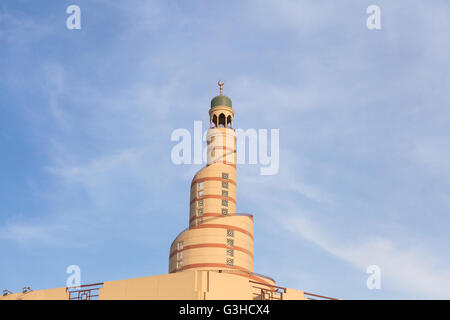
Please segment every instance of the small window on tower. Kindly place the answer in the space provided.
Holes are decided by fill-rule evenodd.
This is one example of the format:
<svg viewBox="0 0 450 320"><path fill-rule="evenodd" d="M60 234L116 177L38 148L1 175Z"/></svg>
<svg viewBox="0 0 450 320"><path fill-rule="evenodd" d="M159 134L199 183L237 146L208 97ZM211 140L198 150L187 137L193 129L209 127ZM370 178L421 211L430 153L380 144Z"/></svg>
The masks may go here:
<svg viewBox="0 0 450 320"><path fill-rule="evenodd" d="M227 239L227 245L231 247L235 246L234 245L234 240L232 239Z"/></svg>
<svg viewBox="0 0 450 320"><path fill-rule="evenodd" d="M227 229L227 236L230 237L234 237L234 230L230 229Z"/></svg>
<svg viewBox="0 0 450 320"><path fill-rule="evenodd" d="M198 197L203 197L204 195L204 191L203 190L198 192Z"/></svg>
<svg viewBox="0 0 450 320"><path fill-rule="evenodd" d="M222 206L228 206L228 200L222 200Z"/></svg>
<svg viewBox="0 0 450 320"><path fill-rule="evenodd" d="M233 266L234 262L233 259L229 258L227 258L226 261L226 265L229 266Z"/></svg>
<svg viewBox="0 0 450 320"><path fill-rule="evenodd" d="M228 215L228 209L222 208L222 215Z"/></svg>
<svg viewBox="0 0 450 320"><path fill-rule="evenodd" d="M198 182L198 189L203 189L204 187L204 182L200 182L199 184Z"/></svg>
<svg viewBox="0 0 450 320"><path fill-rule="evenodd" d="M228 178L228 173L222 173L222 179L223 179L227 180Z"/></svg>
<svg viewBox="0 0 450 320"><path fill-rule="evenodd" d="M203 206L204 202L204 200L198 200L198 206L201 207Z"/></svg>
<svg viewBox="0 0 450 320"><path fill-rule="evenodd" d="M222 187L224 188L228 188L228 182L222 182Z"/></svg>
<svg viewBox="0 0 450 320"><path fill-rule="evenodd" d="M228 191L224 190L222 190L222 197L228 197Z"/></svg>
<svg viewBox="0 0 450 320"><path fill-rule="evenodd" d="M203 209L198 209L198 214L199 216L203 215Z"/></svg>
<svg viewBox="0 0 450 320"><path fill-rule="evenodd" d="M180 250L184 249L183 248L183 241L179 241L177 245L177 249Z"/></svg>
<svg viewBox="0 0 450 320"><path fill-rule="evenodd" d="M230 256L234 256L234 250L232 249L227 249L227 255Z"/></svg>
<svg viewBox="0 0 450 320"><path fill-rule="evenodd" d="M199 225L203 223L203 218L199 218L197 221L197 225Z"/></svg>

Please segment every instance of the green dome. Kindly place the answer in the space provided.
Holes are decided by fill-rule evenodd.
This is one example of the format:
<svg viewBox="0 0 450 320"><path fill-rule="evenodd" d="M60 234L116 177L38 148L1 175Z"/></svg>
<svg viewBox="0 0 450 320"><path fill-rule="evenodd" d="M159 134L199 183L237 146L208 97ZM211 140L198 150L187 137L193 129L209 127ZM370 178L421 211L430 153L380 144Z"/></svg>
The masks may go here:
<svg viewBox="0 0 450 320"><path fill-rule="evenodd" d="M227 106L231 108L232 108L232 102L230 98L222 95L223 96L218 96L214 97L211 101L211 108L218 106Z"/></svg>

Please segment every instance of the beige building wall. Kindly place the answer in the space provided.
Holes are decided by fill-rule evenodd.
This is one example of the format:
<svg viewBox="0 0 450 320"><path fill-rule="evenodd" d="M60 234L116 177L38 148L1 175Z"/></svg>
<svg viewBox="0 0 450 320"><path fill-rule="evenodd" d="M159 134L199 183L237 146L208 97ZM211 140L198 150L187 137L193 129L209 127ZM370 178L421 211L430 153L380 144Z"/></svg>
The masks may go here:
<svg viewBox="0 0 450 320"><path fill-rule="evenodd" d="M252 277L242 274L233 274L224 272L212 271L200 271L187 271L169 274L114 281L105 282L99 290L99 300L260 300L264 294L267 298L275 288L270 285L266 285L257 281ZM19 293L9 295L0 298L0 300L68 300L69 296L65 288L56 288L47 290L33 291L25 294ZM272 297L278 299L288 300L293 299L297 300L301 299L305 299L303 292L292 289L285 289L282 295L274 293ZM260 292L263 288L264 293Z"/></svg>
<svg viewBox="0 0 450 320"><path fill-rule="evenodd" d="M53 289L49 289L43 290L33 291L26 293L15 293L5 296L0 296L0 300L68 300L69 296L67 292L66 293L66 288L57 288Z"/></svg>

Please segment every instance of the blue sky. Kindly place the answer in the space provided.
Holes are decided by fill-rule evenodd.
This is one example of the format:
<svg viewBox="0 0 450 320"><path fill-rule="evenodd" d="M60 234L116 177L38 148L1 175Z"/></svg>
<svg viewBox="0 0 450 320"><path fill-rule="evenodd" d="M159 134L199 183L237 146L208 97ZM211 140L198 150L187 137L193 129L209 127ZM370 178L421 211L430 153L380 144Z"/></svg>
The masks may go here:
<svg viewBox="0 0 450 320"><path fill-rule="evenodd" d="M188 225L189 181L201 165L172 165L170 134L177 128L193 129L194 120L203 120L206 127L210 99L218 93L217 80L225 80L224 93L233 99L236 128L280 129L280 170L276 176L260 176L258 165L241 165L238 169L237 210L255 215L255 271L275 278L279 285L345 299L383 299L448 298L450 294L450 215L450 79L449 2L404 0L338 1L226 1L50 1L2 0L0 10L0 288L18 292L24 286L40 289L65 286L67 265L80 265L83 284L167 273L169 247L174 237ZM380 5L382 29L375 31L366 29L366 8L372 4ZM66 8L73 4L81 6L82 30L66 29ZM376 264L381 268L381 290L367 290L367 266Z"/></svg>

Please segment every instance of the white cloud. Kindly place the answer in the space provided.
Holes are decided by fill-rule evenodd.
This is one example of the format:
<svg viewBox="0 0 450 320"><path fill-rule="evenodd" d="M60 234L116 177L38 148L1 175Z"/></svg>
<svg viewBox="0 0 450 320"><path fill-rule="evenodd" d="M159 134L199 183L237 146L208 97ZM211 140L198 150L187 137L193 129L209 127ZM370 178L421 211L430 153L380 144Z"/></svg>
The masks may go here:
<svg viewBox="0 0 450 320"><path fill-rule="evenodd" d="M438 260L423 247L419 248L401 246L393 240L383 237L370 237L362 241L356 241L352 243L346 243L332 230L323 229L316 223L298 213L294 215L288 215L280 219L283 227L304 239L312 242L322 249L341 259L350 262L363 273L369 265L377 265L381 268L382 278L382 286L395 287L399 291L409 294L410 297L447 299L450 297L450 269L446 266L440 265Z"/></svg>
<svg viewBox="0 0 450 320"><path fill-rule="evenodd" d="M67 245L67 237L65 237L65 233L69 232L70 228L68 226L60 225L46 225L41 223L31 224L14 223L5 226L0 229L0 239L15 241L22 244L29 244L60 245Z"/></svg>
<svg viewBox="0 0 450 320"><path fill-rule="evenodd" d="M268 178L264 177L248 177L247 170L238 177L241 184L250 185L241 196L257 205L255 214L269 219L273 223L278 223L285 230L290 231L294 239L289 241L307 241L316 245L319 249L331 254L340 260L348 262L364 276L368 266L374 264L380 266L382 274L382 283L392 296L392 292L401 293L410 298L443 299L450 297L450 269L447 264L448 256L446 252L441 254L433 244L433 239L417 233L415 224L407 220L408 216L416 216L414 212L400 213L400 217L388 217L382 206L369 202L364 206L372 206L374 211L380 211L375 217L364 216L357 212L344 212L353 208L344 201L364 203L357 195L349 196L342 193L343 190L332 190L325 185L310 179L316 175L306 175L305 173L316 167L308 160L284 150L289 156L284 163L280 175ZM299 198L298 195L317 202L312 208L307 209L304 198ZM403 206L397 204L394 199L393 205L399 205L390 210L401 211ZM336 217L340 217L340 223L336 224ZM350 226L356 230L351 230L344 226ZM357 296L347 293L353 298L358 298Z"/></svg>

